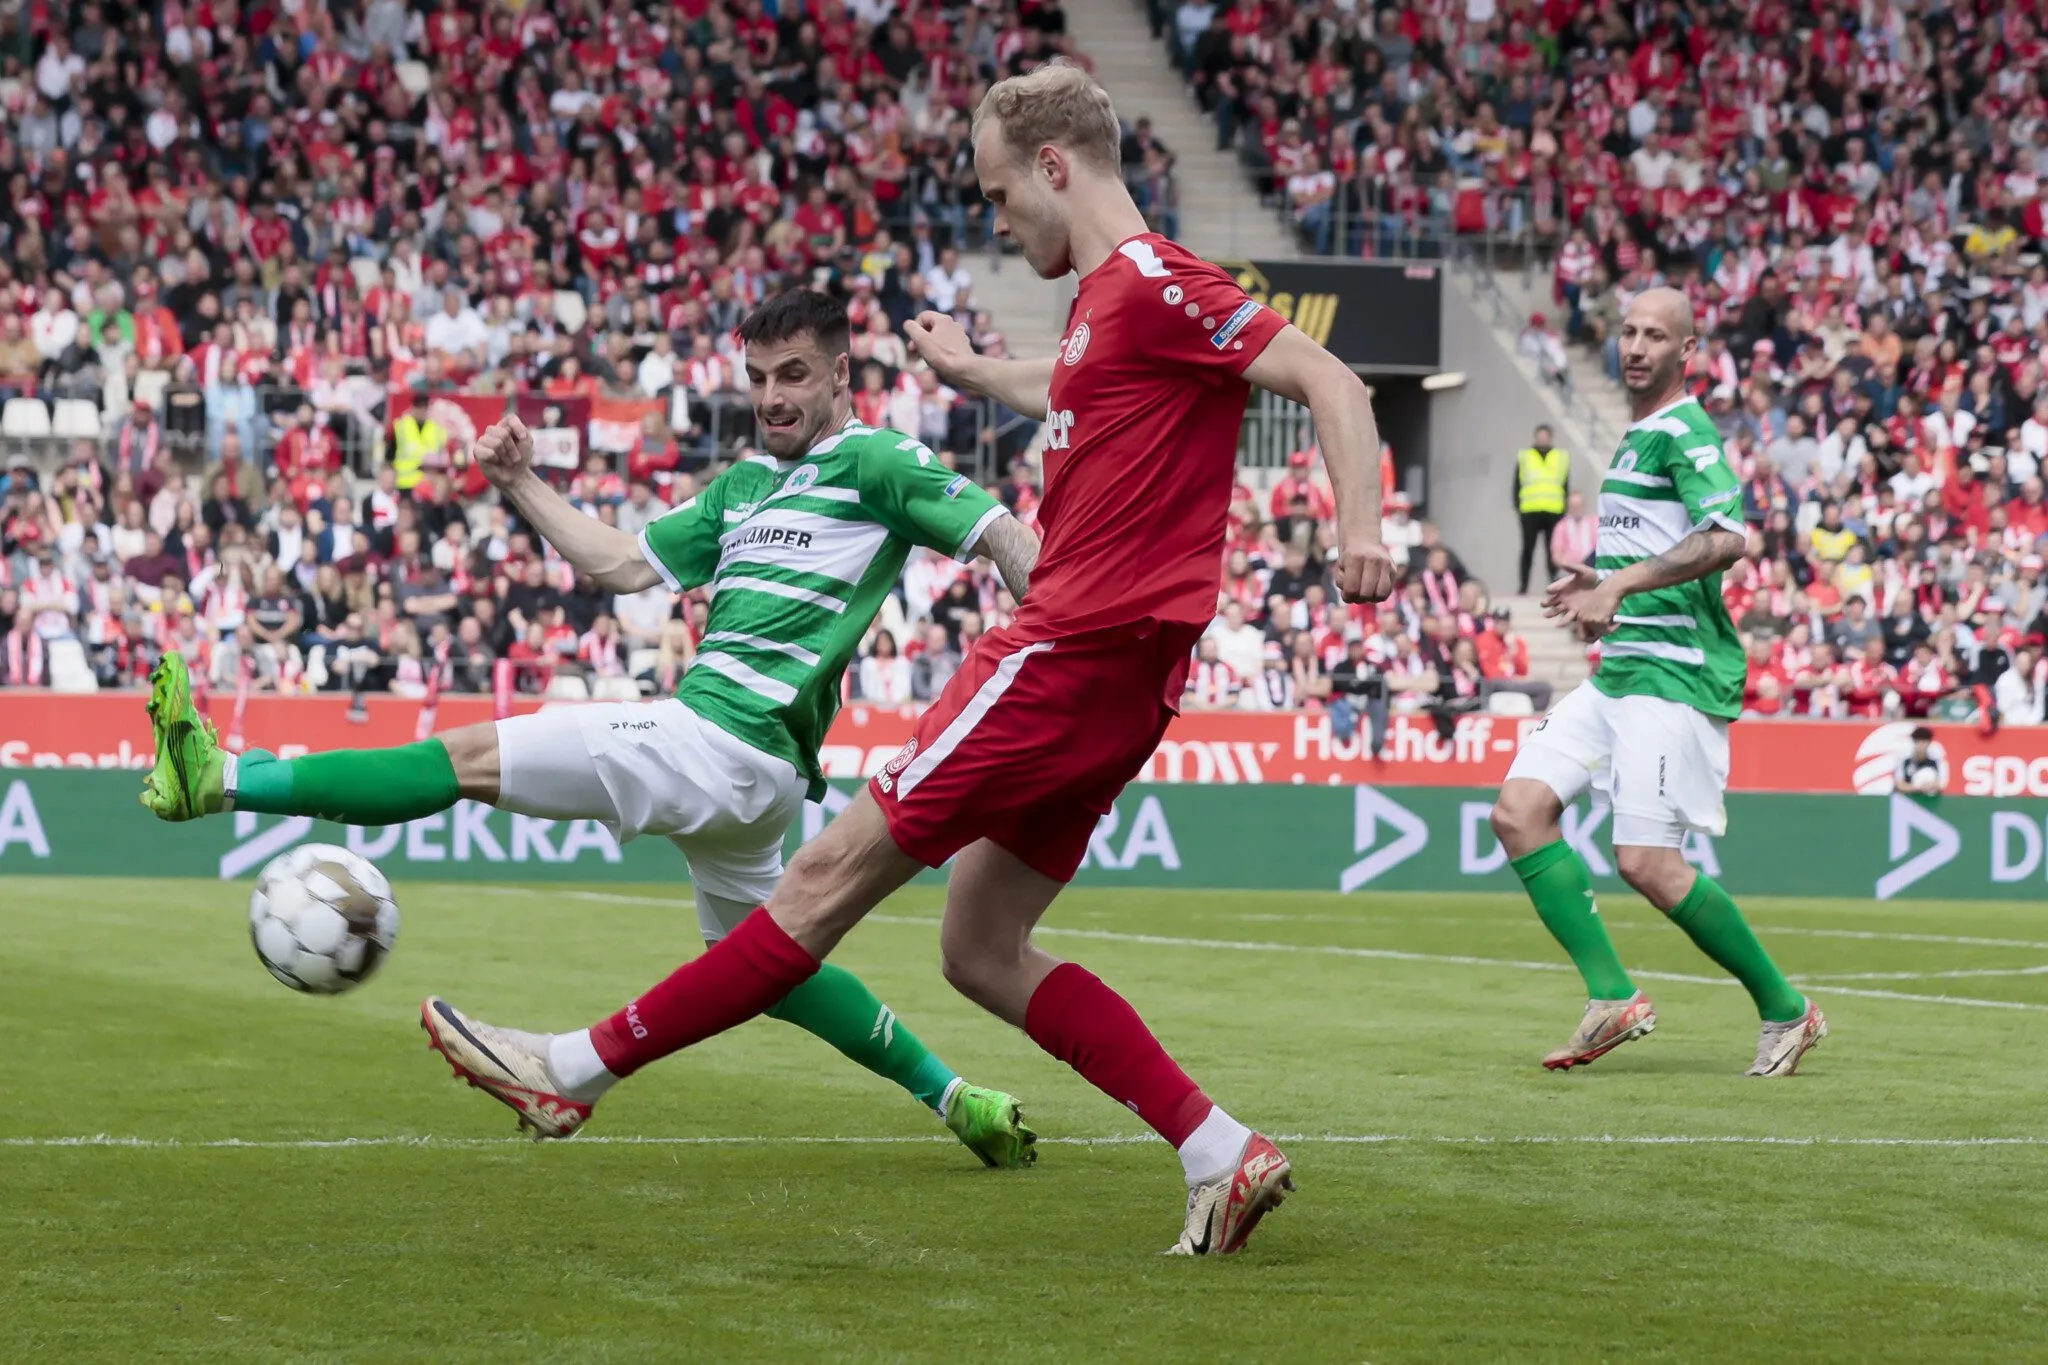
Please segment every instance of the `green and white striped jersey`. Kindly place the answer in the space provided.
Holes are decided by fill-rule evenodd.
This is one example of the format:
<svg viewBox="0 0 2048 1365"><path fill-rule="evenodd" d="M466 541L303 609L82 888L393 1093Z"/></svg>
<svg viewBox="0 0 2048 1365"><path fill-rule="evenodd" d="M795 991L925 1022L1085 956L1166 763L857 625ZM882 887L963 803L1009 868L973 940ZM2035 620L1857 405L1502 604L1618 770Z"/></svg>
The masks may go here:
<svg viewBox="0 0 2048 1365"><path fill-rule="evenodd" d="M1712 523L1742 534L1740 481L1725 460L1719 435L1699 403L1688 396L1631 425L1601 486L1596 568L1604 575L1670 550L1695 531ZM1603 639L1594 686L1609 696L1647 695L1683 703L1711 716L1733 719L1740 713L1747 668L1745 654L1723 599L1718 574L1679 585L1630 595L1620 603L1612 632Z"/></svg>
<svg viewBox="0 0 2048 1365"><path fill-rule="evenodd" d="M646 526L640 536L641 551L672 591L710 584L712 598L705 636L675 695L706 720L759 750L786 758L811 779L814 798L823 791L817 754L838 706L841 676L888 592L895 586L913 544L965 559L990 523L1007 511L964 475L954 474L915 438L851 421L796 460L778 462L766 455L737 463L692 499Z"/></svg>

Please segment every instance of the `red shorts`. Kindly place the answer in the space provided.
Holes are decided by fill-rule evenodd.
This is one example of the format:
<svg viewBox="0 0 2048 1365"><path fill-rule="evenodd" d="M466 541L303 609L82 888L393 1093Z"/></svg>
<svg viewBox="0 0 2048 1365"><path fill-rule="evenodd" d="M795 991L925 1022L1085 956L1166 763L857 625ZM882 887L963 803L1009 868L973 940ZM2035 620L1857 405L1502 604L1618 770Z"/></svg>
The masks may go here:
<svg viewBox="0 0 2048 1365"><path fill-rule="evenodd" d="M1036 870L1063 883L1075 875L1096 824L1156 749L1178 706L1201 626L1153 624L1043 640L1020 640L1001 629L984 637L919 722L912 740L869 784L898 847L934 868L977 839L990 839Z"/></svg>

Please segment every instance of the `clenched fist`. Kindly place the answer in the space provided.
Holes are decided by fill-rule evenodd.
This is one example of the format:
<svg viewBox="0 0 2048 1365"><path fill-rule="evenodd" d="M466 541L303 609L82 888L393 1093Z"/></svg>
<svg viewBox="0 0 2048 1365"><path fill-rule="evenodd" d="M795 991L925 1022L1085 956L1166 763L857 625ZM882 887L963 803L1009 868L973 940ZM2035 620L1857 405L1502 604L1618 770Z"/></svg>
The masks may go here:
<svg viewBox="0 0 2048 1365"><path fill-rule="evenodd" d="M905 323L904 333L912 349L948 384L958 384L960 375L976 356L966 331L950 315L928 310Z"/></svg>
<svg viewBox="0 0 2048 1365"><path fill-rule="evenodd" d="M516 414L509 414L486 430L473 447L472 456L482 469L490 483L501 489L508 489L520 482L531 472L534 450L531 432Z"/></svg>
<svg viewBox="0 0 2048 1365"><path fill-rule="evenodd" d="M1358 537L1344 540L1336 568L1336 584L1343 600L1350 603L1380 602L1391 596L1398 581L1390 554L1377 538Z"/></svg>

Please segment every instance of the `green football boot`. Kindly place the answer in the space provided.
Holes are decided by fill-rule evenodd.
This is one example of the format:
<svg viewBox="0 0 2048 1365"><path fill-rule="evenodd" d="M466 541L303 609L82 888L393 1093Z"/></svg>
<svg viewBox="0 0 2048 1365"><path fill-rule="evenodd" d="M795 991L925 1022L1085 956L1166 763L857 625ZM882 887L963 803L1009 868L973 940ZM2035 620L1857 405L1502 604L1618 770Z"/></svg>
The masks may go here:
<svg viewBox="0 0 2048 1365"><path fill-rule="evenodd" d="M141 803L161 820L181 822L221 812L225 805L224 782L225 758L210 723L197 713L192 700L189 674L183 656L168 651L152 672L148 710L154 734L156 762L140 797Z"/></svg>
<svg viewBox="0 0 2048 1365"><path fill-rule="evenodd" d="M962 1083L947 1107L946 1126L989 1167L1017 1169L1036 1164L1036 1133L1022 1122L1019 1102L1011 1095Z"/></svg>

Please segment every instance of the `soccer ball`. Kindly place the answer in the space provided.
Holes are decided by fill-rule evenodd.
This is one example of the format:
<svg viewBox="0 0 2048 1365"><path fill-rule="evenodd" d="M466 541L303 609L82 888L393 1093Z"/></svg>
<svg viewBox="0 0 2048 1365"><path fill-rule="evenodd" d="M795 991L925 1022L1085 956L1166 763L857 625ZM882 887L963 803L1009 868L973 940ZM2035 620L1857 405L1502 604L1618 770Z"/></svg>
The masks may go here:
<svg viewBox="0 0 2048 1365"><path fill-rule="evenodd" d="M1915 791L1921 794L1931 796L1942 792L1942 780L1939 771L1933 768L1922 768L1915 773L1912 784Z"/></svg>
<svg viewBox="0 0 2048 1365"><path fill-rule="evenodd" d="M357 987L374 973L395 943L401 921L387 878L364 857L334 845L303 845L271 860L260 872L250 903L250 934L257 956L276 979L295 990L317 994L337 994Z"/></svg>

